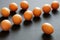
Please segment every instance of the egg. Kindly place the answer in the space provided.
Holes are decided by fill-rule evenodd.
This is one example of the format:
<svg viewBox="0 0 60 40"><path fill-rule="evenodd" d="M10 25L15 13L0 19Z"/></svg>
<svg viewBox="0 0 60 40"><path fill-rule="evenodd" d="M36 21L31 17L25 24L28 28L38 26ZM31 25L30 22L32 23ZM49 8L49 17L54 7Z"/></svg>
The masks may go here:
<svg viewBox="0 0 60 40"><path fill-rule="evenodd" d="M45 4L42 8L43 12L47 14L51 11L51 6L49 4Z"/></svg>
<svg viewBox="0 0 60 40"><path fill-rule="evenodd" d="M3 7L1 10L1 12L2 16L7 17L10 15L10 11L7 7Z"/></svg>
<svg viewBox="0 0 60 40"><path fill-rule="evenodd" d="M13 2L14 3L10 3L9 6L10 10L13 11L17 11L18 7L18 5L17 4Z"/></svg>
<svg viewBox="0 0 60 40"><path fill-rule="evenodd" d="M21 1L20 6L23 10L27 10L29 7L29 3L26 1Z"/></svg>
<svg viewBox="0 0 60 40"><path fill-rule="evenodd" d="M31 20L33 16L33 12L29 10L27 10L24 14L25 21L26 20L31 21Z"/></svg>
<svg viewBox="0 0 60 40"><path fill-rule="evenodd" d="M17 25L21 24L22 20L22 19L21 15L17 14L15 14L12 18L13 23Z"/></svg>
<svg viewBox="0 0 60 40"><path fill-rule="evenodd" d="M1 27L3 31L9 31L12 25L10 21L5 19L5 21L4 19L1 23Z"/></svg>
<svg viewBox="0 0 60 40"><path fill-rule="evenodd" d="M53 10L57 10L59 7L59 2L57 1L53 1L51 4L51 6Z"/></svg>
<svg viewBox="0 0 60 40"><path fill-rule="evenodd" d="M53 26L49 23L43 23L42 26L42 30L45 34L49 34L49 35L53 33L54 31L54 30Z"/></svg>
<svg viewBox="0 0 60 40"><path fill-rule="evenodd" d="M42 11L39 7L35 7L33 10L33 13L35 17L39 17L42 13Z"/></svg>

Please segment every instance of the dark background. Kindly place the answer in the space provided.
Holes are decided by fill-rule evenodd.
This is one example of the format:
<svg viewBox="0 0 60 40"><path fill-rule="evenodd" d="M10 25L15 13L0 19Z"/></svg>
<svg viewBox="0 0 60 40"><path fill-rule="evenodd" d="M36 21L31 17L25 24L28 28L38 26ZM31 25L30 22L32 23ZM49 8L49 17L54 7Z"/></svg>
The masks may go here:
<svg viewBox="0 0 60 40"><path fill-rule="evenodd" d="M37 18L33 17L33 19L29 22L24 20L24 17L23 19L23 23L22 21L21 25L13 25L10 31L6 32L2 31L0 33L0 40L60 40L60 9L56 10L58 11L51 11L49 15L46 15L42 13L42 15L41 16ZM19 8L18 8L17 12L11 12L11 13L10 17L6 18L2 17L0 13L0 22L4 19L9 19L12 23L11 16L12 18L13 14L18 13L23 17L23 15L24 11L22 10L21 10L20 6L20 2L23 0L0 0L0 9L3 7L8 7L10 3L15 2L17 3ZM34 7L38 7L42 8L43 5L49 3L47 4L51 4L52 1L55 1L53 0L25 0L29 2L29 6L30 5L28 10L33 10ZM53 34L48 36L49 35L46 35L42 32L41 27L42 23L46 23L45 22L51 23L54 27L55 30ZM60 3L60 0L56 0L59 1Z"/></svg>

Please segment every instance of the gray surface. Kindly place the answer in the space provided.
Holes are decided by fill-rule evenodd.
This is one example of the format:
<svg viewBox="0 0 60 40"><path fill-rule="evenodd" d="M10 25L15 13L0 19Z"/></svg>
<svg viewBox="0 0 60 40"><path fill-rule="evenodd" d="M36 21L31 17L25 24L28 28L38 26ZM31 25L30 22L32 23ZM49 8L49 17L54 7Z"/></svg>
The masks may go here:
<svg viewBox="0 0 60 40"><path fill-rule="evenodd" d="M19 25L18 26L14 25L13 28L11 29L11 31L8 32L4 32L2 31L2 32L0 32L0 40L60 40L60 31L59 31L60 30L60 9L58 9L58 11L53 12L51 11L50 14L47 16L45 14L42 14L41 17L36 19L36 18L33 18L31 22L24 21L24 18L23 18L23 21L22 24L20 26ZM51 23L54 26L55 30L53 34L49 36L48 35L43 34L42 30L41 30L41 24L45 22ZM29 6L29 10L32 10L33 8L37 6L39 7L42 7L43 5L47 3L50 4L51 2L55 0L27 0L29 3L30 6ZM11 2L16 2L18 4L19 7L18 11L16 13L18 13L21 14L22 16L23 17L23 11L22 12L19 4L22 0L0 0L0 10L2 7L8 7L10 2L11 3ZM8 18L11 21L11 17L12 17L12 15ZM4 18L2 17L2 18L0 18L0 20L3 20ZM60 2L60 0L56 0ZM1 17L1 14L0 17ZM12 13L13 14L13 13ZM1 21L0 21L1 22Z"/></svg>

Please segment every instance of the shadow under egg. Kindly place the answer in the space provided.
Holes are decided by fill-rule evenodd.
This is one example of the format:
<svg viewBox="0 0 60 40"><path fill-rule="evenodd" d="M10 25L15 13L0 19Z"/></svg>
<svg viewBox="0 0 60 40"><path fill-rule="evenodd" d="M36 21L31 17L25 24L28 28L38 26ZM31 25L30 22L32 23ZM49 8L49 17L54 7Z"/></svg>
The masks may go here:
<svg viewBox="0 0 60 40"><path fill-rule="evenodd" d="M39 17L34 17L33 20L35 22L37 22L41 21L41 18Z"/></svg>
<svg viewBox="0 0 60 40"><path fill-rule="evenodd" d="M23 15L26 10L21 9L19 12L19 14Z"/></svg>
<svg viewBox="0 0 60 40"><path fill-rule="evenodd" d="M50 35L48 35L44 33L42 35L42 40L53 40L53 37Z"/></svg>
<svg viewBox="0 0 60 40"><path fill-rule="evenodd" d="M31 25L32 23L32 21L28 21L26 19L23 23L24 27L25 25L26 27Z"/></svg>
<svg viewBox="0 0 60 40"><path fill-rule="evenodd" d="M14 11L10 11L10 16L12 16L16 14L16 12Z"/></svg>
<svg viewBox="0 0 60 40"><path fill-rule="evenodd" d="M9 35L9 31L1 31L0 34L0 38L4 38L8 36Z"/></svg>
<svg viewBox="0 0 60 40"><path fill-rule="evenodd" d="M58 14L59 11L57 10L52 10L53 15L54 14Z"/></svg>
<svg viewBox="0 0 60 40"><path fill-rule="evenodd" d="M13 24L11 29L14 31L16 31L20 29L21 27L22 26Z"/></svg>
<svg viewBox="0 0 60 40"><path fill-rule="evenodd" d="M4 19L8 19L8 17L3 17L3 15L0 19L0 22L4 20Z"/></svg>
<svg viewBox="0 0 60 40"><path fill-rule="evenodd" d="M43 17L46 18L50 18L52 16L48 13L49 14L44 13L43 12Z"/></svg>

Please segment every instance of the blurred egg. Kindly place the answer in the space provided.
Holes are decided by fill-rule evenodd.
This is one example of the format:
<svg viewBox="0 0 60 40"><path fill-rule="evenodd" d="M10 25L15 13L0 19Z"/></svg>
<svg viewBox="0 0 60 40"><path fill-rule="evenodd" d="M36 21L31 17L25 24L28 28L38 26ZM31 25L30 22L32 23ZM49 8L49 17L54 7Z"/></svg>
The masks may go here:
<svg viewBox="0 0 60 40"><path fill-rule="evenodd" d="M12 25L10 21L8 20L3 20L1 23L1 27L3 31L9 31Z"/></svg>
<svg viewBox="0 0 60 40"><path fill-rule="evenodd" d="M42 26L42 30L45 34L49 34L49 35L53 33L54 31L54 30L53 26L49 23L43 23Z"/></svg>
<svg viewBox="0 0 60 40"><path fill-rule="evenodd" d="M57 10L59 7L59 2L57 1L53 1L51 4L51 6L53 10Z"/></svg>
<svg viewBox="0 0 60 40"><path fill-rule="evenodd" d="M10 10L13 11L17 11L18 7L18 5L17 4L13 2L14 3L10 3L9 6Z"/></svg>
<svg viewBox="0 0 60 40"><path fill-rule="evenodd" d="M12 18L13 23L17 25L21 24L22 20L22 19L21 15L17 14L15 14Z"/></svg>
<svg viewBox="0 0 60 40"><path fill-rule="evenodd" d="M24 13L24 16L25 20L31 21L29 20L31 20L33 16L33 12L29 10L28 10Z"/></svg>
<svg viewBox="0 0 60 40"><path fill-rule="evenodd" d="M27 10L29 7L29 5L27 1L21 1L20 6L22 9Z"/></svg>
<svg viewBox="0 0 60 40"><path fill-rule="evenodd" d="M2 16L7 17L10 15L10 10L8 8L4 7L1 9L1 12Z"/></svg>
<svg viewBox="0 0 60 40"><path fill-rule="evenodd" d="M42 13L42 11L39 7L35 7L33 10L33 13L35 17L39 17Z"/></svg>
<svg viewBox="0 0 60 40"><path fill-rule="evenodd" d="M51 6L49 4L45 4L42 8L43 12L48 14L51 10Z"/></svg>

